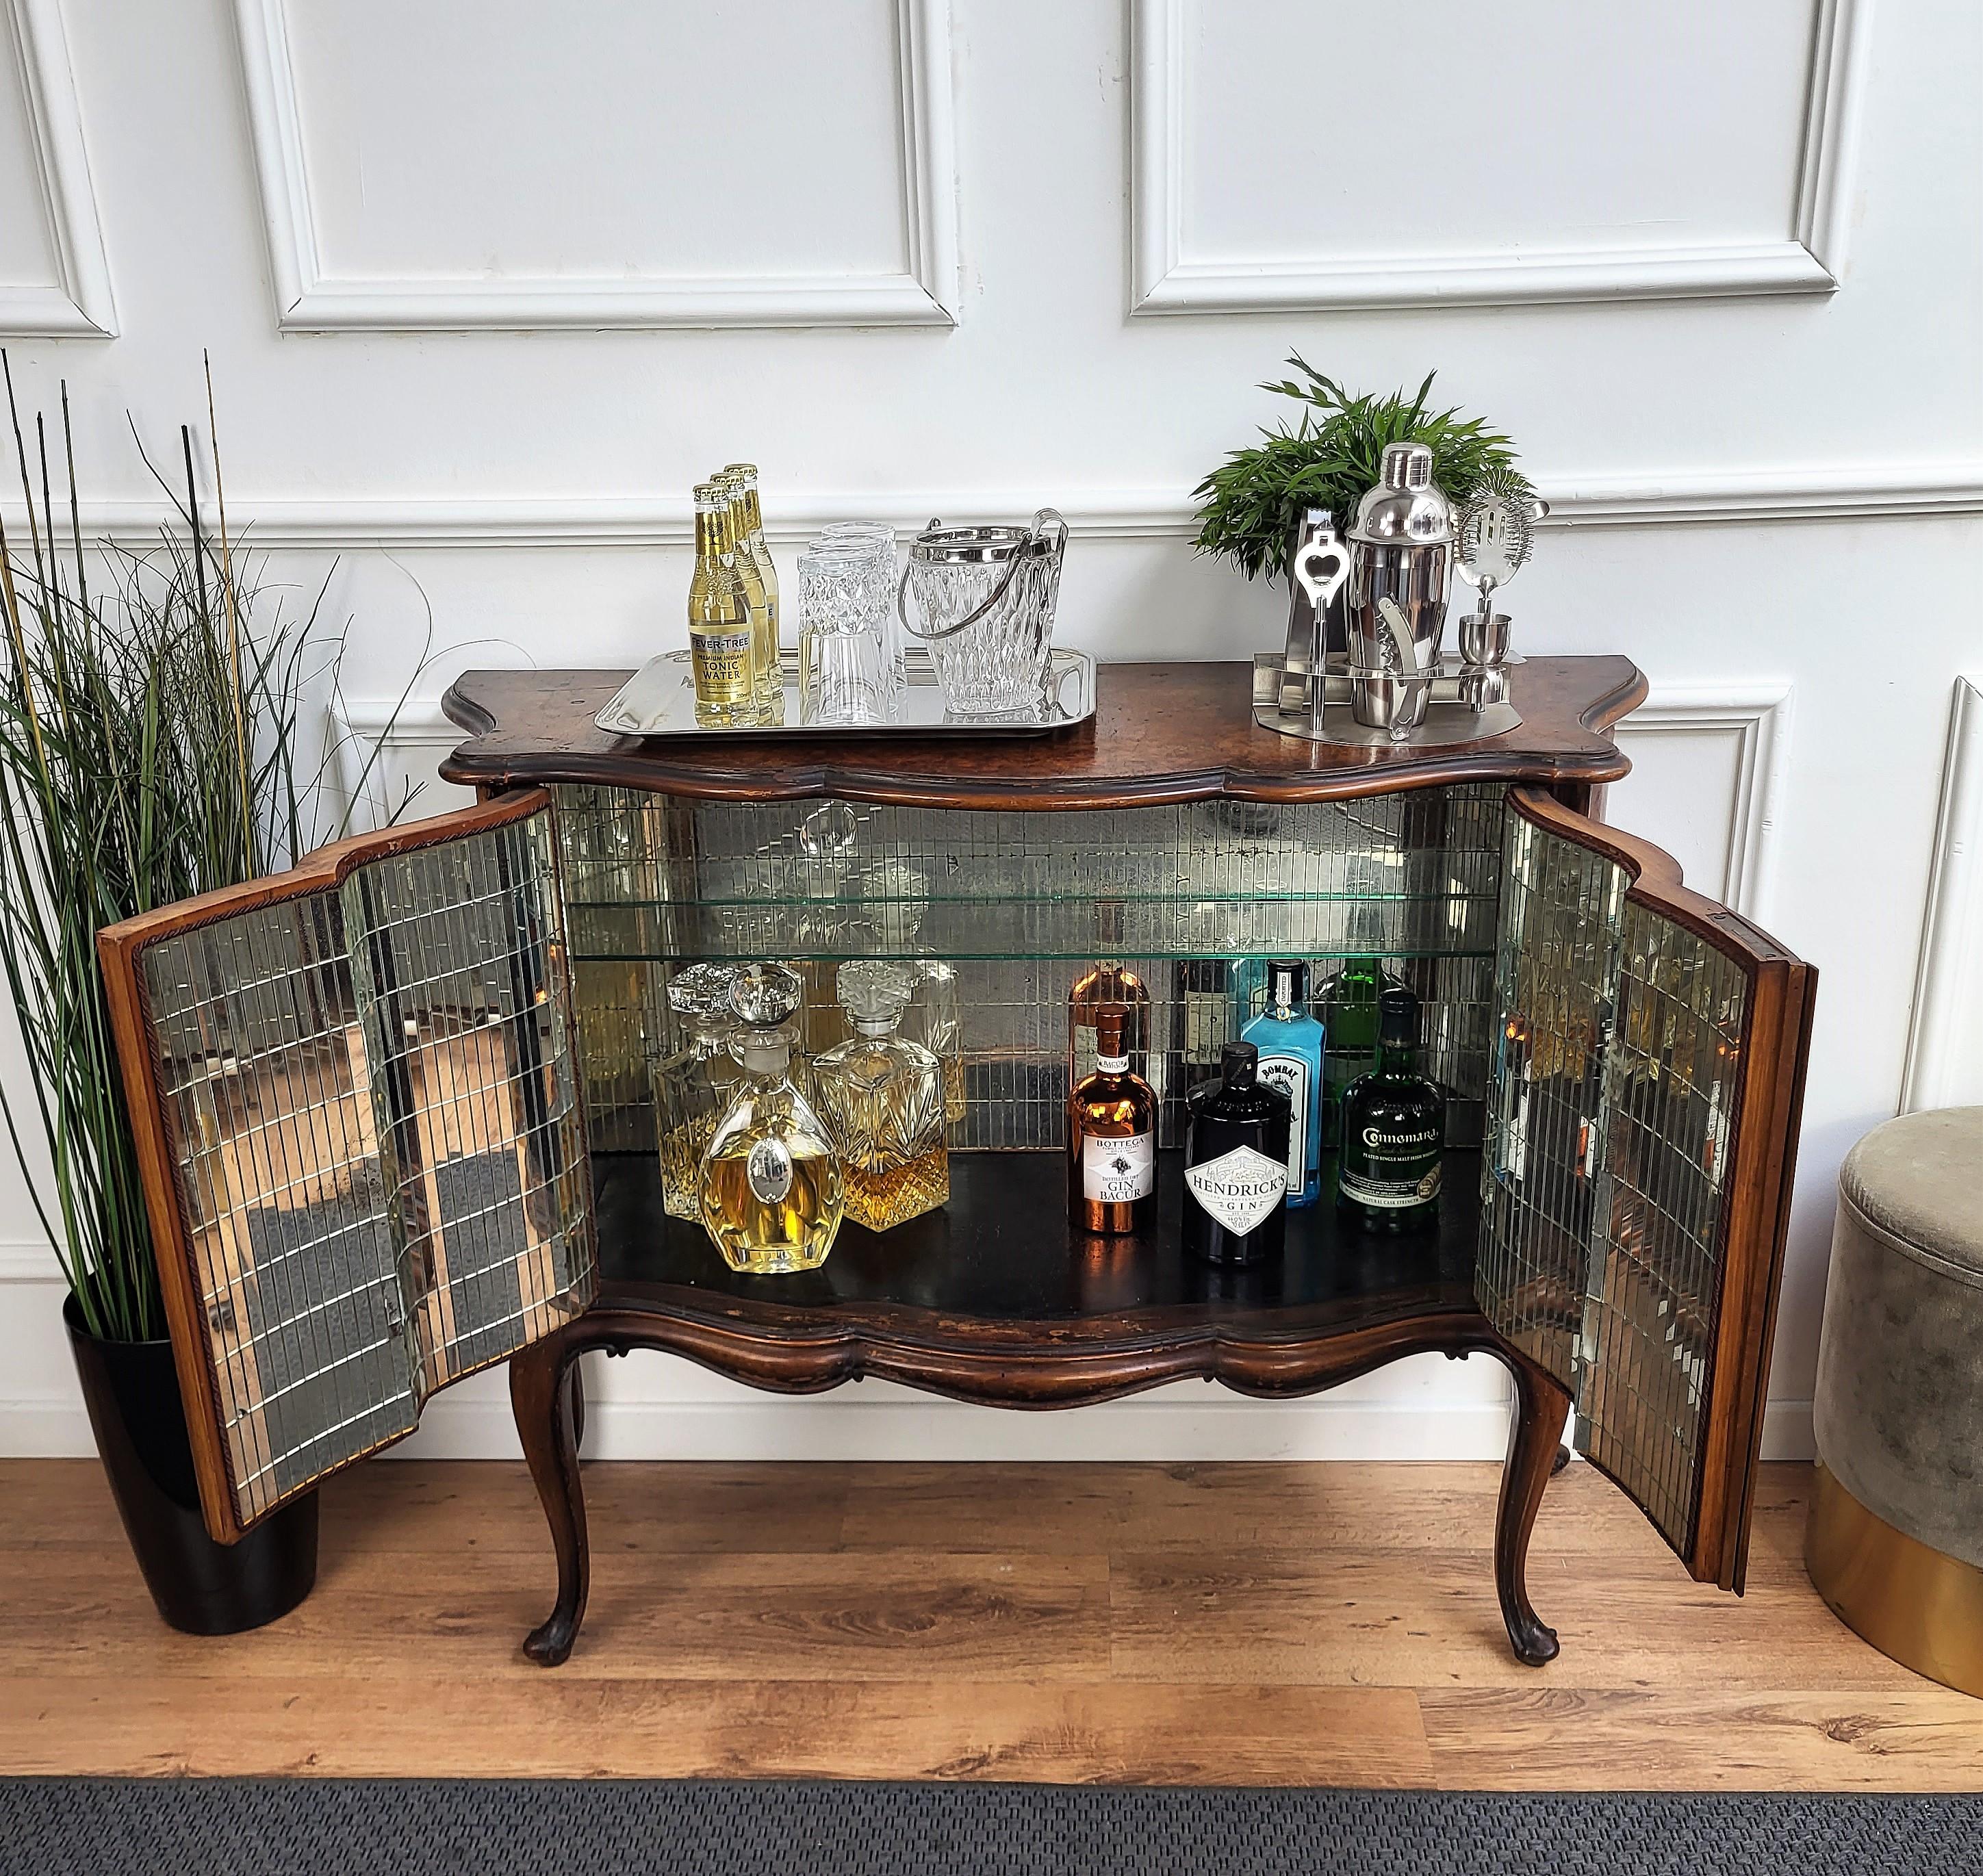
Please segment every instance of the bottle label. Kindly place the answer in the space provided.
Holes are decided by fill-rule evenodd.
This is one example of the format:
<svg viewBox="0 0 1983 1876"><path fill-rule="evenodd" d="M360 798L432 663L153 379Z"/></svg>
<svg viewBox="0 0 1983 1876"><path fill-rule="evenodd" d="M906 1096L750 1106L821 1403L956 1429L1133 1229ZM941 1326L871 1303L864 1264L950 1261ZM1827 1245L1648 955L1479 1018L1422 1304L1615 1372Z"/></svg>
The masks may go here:
<svg viewBox="0 0 1983 1876"><path fill-rule="evenodd" d="M1289 1097L1293 1111L1289 1133L1288 1172L1290 1188L1299 1192L1306 1182L1312 1083L1310 1065L1299 1056L1262 1054L1259 1061L1256 1077L1259 1083L1276 1088Z"/></svg>
<svg viewBox="0 0 1983 1876"><path fill-rule="evenodd" d="M731 702L749 697L754 681L753 631L747 627L738 631L691 633L691 663L697 696L707 702Z"/></svg>
<svg viewBox="0 0 1983 1876"><path fill-rule="evenodd" d="M1097 1055L1096 1061L1096 1071L1102 1074L1122 1075L1127 1073L1129 1065L1128 1055Z"/></svg>
<svg viewBox="0 0 1983 1876"><path fill-rule="evenodd" d="M794 1169L791 1156L783 1142L773 1137L754 1142L746 1159L746 1177L751 1192L761 1203L775 1204L784 1199L792 1185Z"/></svg>
<svg viewBox="0 0 1983 1876"><path fill-rule="evenodd" d="M1154 1134L1145 1133L1124 1137L1107 1138L1091 1135L1084 1139L1082 1152L1083 1195L1087 1200L1110 1203L1128 1203L1149 1195L1155 1186Z"/></svg>
<svg viewBox="0 0 1983 1876"><path fill-rule="evenodd" d="M1288 1166L1242 1145L1217 1158L1187 1169L1184 1177L1189 1194L1206 1214L1236 1236L1244 1236L1252 1232L1283 1199L1289 1183Z"/></svg>
<svg viewBox="0 0 1983 1876"><path fill-rule="evenodd" d="M1401 1209L1424 1205L1437 1199L1441 1186L1441 1130L1436 1127L1390 1129L1369 1125L1360 1129L1353 1163L1346 1159L1339 1174L1341 1194L1373 1209Z"/></svg>

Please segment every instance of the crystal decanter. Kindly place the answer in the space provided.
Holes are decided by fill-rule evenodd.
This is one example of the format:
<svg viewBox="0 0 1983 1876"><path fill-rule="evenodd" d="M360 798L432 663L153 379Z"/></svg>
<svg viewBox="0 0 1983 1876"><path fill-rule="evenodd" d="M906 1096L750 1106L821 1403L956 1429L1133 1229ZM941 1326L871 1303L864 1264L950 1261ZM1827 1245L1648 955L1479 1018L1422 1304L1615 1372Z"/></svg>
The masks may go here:
<svg viewBox="0 0 1983 1876"><path fill-rule="evenodd" d="M731 1105L717 1123L699 1174L701 1221L731 1268L750 1274L777 1274L814 1269L826 1259L842 1218L843 1184L841 1163L824 1125L792 1078L791 1053L802 990L797 973L780 965L753 965L736 972L730 997L739 1027L730 1045L743 1070Z"/></svg>
<svg viewBox="0 0 1983 1876"><path fill-rule="evenodd" d="M684 1041L682 1046L654 1060L651 1067L664 1208L670 1215L691 1219L699 1217L698 1170L718 1119L731 1104L740 1070L729 1044L737 1025L730 997L736 968L731 965L707 961L681 970L667 983L667 999Z"/></svg>
<svg viewBox="0 0 1983 1876"><path fill-rule="evenodd" d="M896 1032L917 981L914 966L863 959L841 965L837 978L839 1002L856 1032L853 1038L818 1058L813 1065L814 1088L844 1169L847 1215L872 1230L885 1230L945 1204L950 1195L948 1155L945 1143L945 1097L941 1065L931 1051Z"/></svg>

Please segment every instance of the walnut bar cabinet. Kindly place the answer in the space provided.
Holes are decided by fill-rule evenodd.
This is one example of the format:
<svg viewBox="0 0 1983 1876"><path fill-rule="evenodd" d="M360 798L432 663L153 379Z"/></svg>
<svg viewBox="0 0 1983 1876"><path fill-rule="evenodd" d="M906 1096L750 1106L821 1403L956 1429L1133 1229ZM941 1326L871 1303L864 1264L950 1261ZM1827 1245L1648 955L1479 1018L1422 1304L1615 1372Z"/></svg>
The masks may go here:
<svg viewBox="0 0 1983 1876"><path fill-rule="evenodd" d="M1332 750L1257 727L1245 664L1104 665L1095 721L1048 739L625 741L591 724L621 672L470 672L445 700L467 737L442 766L480 805L325 849L289 872L107 930L101 945L209 1529L229 1540L322 1477L409 1433L435 1389L501 1359L557 1556L557 1604L525 1647L547 1665L572 1650L587 1597L587 1533L577 1454L581 1354L666 1349L761 1389L806 1393L877 1376L956 1399L1026 1409L1072 1407L1194 1376L1269 1400L1316 1392L1416 1351L1499 1360L1517 1397L1494 1549L1500 1608L1517 1657L1540 1664L1557 1651L1523 1581L1529 1535L1564 1433L1640 1506L1695 1577L1741 1590L1814 985L1814 973L1741 916L1687 890L1667 856L1594 818L1603 786L1627 771L1609 731L1644 689L1622 658L1533 658L1511 674L1522 727L1494 740L1430 750ZM788 960L808 980L808 1049L838 1040L834 965L856 956L941 958L956 972L964 1092L948 1206L881 1236L847 1225L822 1269L793 1278L740 1277L661 1202L650 1065L675 1045L664 989L672 970L698 958ZM1439 1232L1390 1242L1349 1234L1326 1206L1292 1215L1284 1259L1243 1274L1195 1267L1179 1249L1182 1100L1263 995L1266 958L1307 958L1319 985L1339 959L1373 957L1418 993L1425 1068L1449 1091L1449 1154ZM1071 1230L1062 1197L1068 985L1098 958L1132 968L1149 989L1149 1076L1159 1096L1161 1208L1147 1236L1103 1241Z"/></svg>

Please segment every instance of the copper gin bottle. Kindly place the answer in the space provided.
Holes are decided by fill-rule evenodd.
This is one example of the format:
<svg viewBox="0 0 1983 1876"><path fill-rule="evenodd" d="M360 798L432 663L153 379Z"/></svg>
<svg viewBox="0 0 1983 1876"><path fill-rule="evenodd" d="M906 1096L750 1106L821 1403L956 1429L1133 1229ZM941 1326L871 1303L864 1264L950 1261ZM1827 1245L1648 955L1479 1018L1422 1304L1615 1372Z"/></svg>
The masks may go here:
<svg viewBox="0 0 1983 1876"><path fill-rule="evenodd" d="M1149 1085L1130 1071L1126 1032L1130 1014L1124 1005L1109 1003L1094 1011L1098 1058L1095 1070L1078 1082L1070 1099L1068 1129L1069 1216L1076 1230L1109 1235L1145 1232L1155 1224L1156 1099Z"/></svg>

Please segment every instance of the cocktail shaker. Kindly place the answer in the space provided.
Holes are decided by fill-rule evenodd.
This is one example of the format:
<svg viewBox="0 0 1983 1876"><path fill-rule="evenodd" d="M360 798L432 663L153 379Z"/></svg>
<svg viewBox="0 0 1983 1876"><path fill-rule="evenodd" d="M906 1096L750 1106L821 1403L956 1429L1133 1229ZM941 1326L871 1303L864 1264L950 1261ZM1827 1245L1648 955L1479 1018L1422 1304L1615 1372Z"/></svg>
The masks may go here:
<svg viewBox="0 0 1983 1876"><path fill-rule="evenodd" d="M1356 674L1430 672L1437 668L1447 607L1455 533L1453 510L1446 497L1433 482L1433 453L1423 444L1401 442L1386 446L1381 460L1381 481L1363 497L1349 535L1349 663L1357 721L1378 727L1392 727L1375 715L1366 715L1358 693Z"/></svg>

